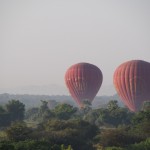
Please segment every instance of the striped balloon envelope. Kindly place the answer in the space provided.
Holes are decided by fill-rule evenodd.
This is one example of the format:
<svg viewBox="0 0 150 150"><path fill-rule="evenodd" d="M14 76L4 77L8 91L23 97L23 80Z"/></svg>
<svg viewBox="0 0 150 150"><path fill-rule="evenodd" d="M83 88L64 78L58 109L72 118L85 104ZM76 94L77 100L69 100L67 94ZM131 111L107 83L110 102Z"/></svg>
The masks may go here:
<svg viewBox="0 0 150 150"><path fill-rule="evenodd" d="M150 100L150 63L142 60L133 60L125 62L122 64L115 70L113 78L114 85L118 94L121 98L121 99L130 110L135 112L140 110L144 101Z"/></svg>
<svg viewBox="0 0 150 150"><path fill-rule="evenodd" d="M84 104L87 100L87 102L91 103L98 92L100 88L102 83L103 77L101 70L96 66L92 64L83 62L84 63L78 63L73 65L66 71L65 78L65 82L68 89L71 95L76 102L79 106L80 108L84 107Z"/></svg>

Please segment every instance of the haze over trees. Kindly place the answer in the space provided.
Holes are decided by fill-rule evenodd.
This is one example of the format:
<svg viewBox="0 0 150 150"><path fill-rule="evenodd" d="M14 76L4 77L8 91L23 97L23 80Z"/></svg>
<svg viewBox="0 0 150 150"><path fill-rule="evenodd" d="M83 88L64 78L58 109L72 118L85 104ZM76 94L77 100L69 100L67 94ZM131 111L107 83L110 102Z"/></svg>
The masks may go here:
<svg viewBox="0 0 150 150"><path fill-rule="evenodd" d="M146 150L150 148L150 119L150 110L145 109L136 113L130 112L127 108L118 106L118 100L109 100L107 104L103 106L105 107L93 108L87 104L87 108L80 109L74 106L67 103L55 103L56 105L52 108L48 108L48 101L44 100L40 100L40 106L27 108L23 103L18 100L9 100L6 104L0 106L0 119L0 126L1 130L0 139L0 149L6 150L17 150L21 149L26 150L36 149L41 150L114 150Z"/></svg>

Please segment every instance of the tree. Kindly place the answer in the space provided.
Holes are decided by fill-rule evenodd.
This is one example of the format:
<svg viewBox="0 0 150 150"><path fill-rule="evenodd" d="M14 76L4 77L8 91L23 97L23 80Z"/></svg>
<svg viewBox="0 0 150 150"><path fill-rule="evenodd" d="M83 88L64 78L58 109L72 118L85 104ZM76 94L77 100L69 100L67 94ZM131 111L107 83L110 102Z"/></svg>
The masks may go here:
<svg viewBox="0 0 150 150"><path fill-rule="evenodd" d="M54 111L55 114L57 118L66 120L70 118L77 110L77 109L70 105L65 103L61 104L58 104L53 111Z"/></svg>
<svg viewBox="0 0 150 150"><path fill-rule="evenodd" d="M150 111L150 101L144 101L143 103L142 110L145 111Z"/></svg>
<svg viewBox="0 0 150 150"><path fill-rule="evenodd" d="M97 109L97 118L95 122L95 124L99 126L100 125L105 125L106 126L109 115L109 114L108 110L104 108L99 108L101 109Z"/></svg>
<svg viewBox="0 0 150 150"><path fill-rule="evenodd" d="M132 128L131 133L137 135L135 136L139 136L143 138L144 139L148 138L149 136L150 138L150 118L149 120L150 116L150 111L141 111L137 113L133 116L132 121Z"/></svg>
<svg viewBox="0 0 150 150"><path fill-rule="evenodd" d="M92 124L96 124L95 123L98 117L98 113L96 111L92 110L90 111L86 114L84 115L83 120L85 120Z"/></svg>
<svg viewBox="0 0 150 150"><path fill-rule="evenodd" d="M6 112L7 113L0 113L0 127L5 127L10 125L11 123L11 114Z"/></svg>
<svg viewBox="0 0 150 150"><path fill-rule="evenodd" d="M6 108L9 113L11 114L12 120L13 121L19 120L20 121L24 119L25 107L25 105L18 100L12 100L7 103L9 104L6 104Z"/></svg>
<svg viewBox="0 0 150 150"><path fill-rule="evenodd" d="M0 107L0 127L2 127L10 125L11 121L10 113L8 113L1 105Z"/></svg>
<svg viewBox="0 0 150 150"><path fill-rule="evenodd" d="M129 129L127 128L115 128L113 129L105 129L101 132L100 137L100 143L104 146L116 146L123 147L130 144L134 144L135 142L139 142L143 139L132 134L129 134L128 130L129 132Z"/></svg>
<svg viewBox="0 0 150 150"><path fill-rule="evenodd" d="M39 120L41 120L41 122L45 122L46 121L54 116L53 112L48 108L48 102L43 100L41 100L42 104L40 107L39 116Z"/></svg>
<svg viewBox="0 0 150 150"><path fill-rule="evenodd" d="M84 100L83 103L83 107L81 109L81 113L83 116L84 118L86 114L92 110L91 106L92 108L92 106L91 102L87 100Z"/></svg>
<svg viewBox="0 0 150 150"><path fill-rule="evenodd" d="M35 107L28 109L25 114L25 119L32 120L34 121L37 120L38 116L39 118L39 108Z"/></svg>
<svg viewBox="0 0 150 150"><path fill-rule="evenodd" d="M116 100L112 100L108 102L107 107L110 112L115 110L119 108L118 103L118 101Z"/></svg>
<svg viewBox="0 0 150 150"><path fill-rule="evenodd" d="M27 125L23 122L14 122L10 127L6 129L6 133L9 140L18 141L20 141L28 139L30 134L31 134L32 130L31 128L27 127Z"/></svg>
<svg viewBox="0 0 150 150"><path fill-rule="evenodd" d="M137 113L133 116L132 121L133 124L137 124L142 122L145 121L149 121L150 115L150 110L146 110L148 111L141 111Z"/></svg>
<svg viewBox="0 0 150 150"><path fill-rule="evenodd" d="M0 105L0 114L3 113L5 113L6 112L4 108Z"/></svg>
<svg viewBox="0 0 150 150"><path fill-rule="evenodd" d="M81 120L49 120L45 126L45 131L50 134L48 134L47 133L46 138L53 143L58 144L70 145L76 150L86 150L88 149L93 150L91 142L93 137L97 134L98 129L96 125L92 125L88 122Z"/></svg>
<svg viewBox="0 0 150 150"><path fill-rule="evenodd" d="M98 116L96 121L94 122L98 125L101 125L117 127L119 125L129 124L131 123L131 119L133 115L133 113L132 113L127 109L123 107L119 107L118 104L118 102L114 100L115 101L109 101L108 105L107 103L107 108L101 108L96 110L97 114L97 116Z"/></svg>
<svg viewBox="0 0 150 150"><path fill-rule="evenodd" d="M48 106L50 110L55 108L58 104L59 103L55 100L48 100Z"/></svg>
<svg viewBox="0 0 150 150"><path fill-rule="evenodd" d="M133 144L128 147L128 150L149 150L150 148L150 138L146 139L146 140L139 143L137 143Z"/></svg>
<svg viewBox="0 0 150 150"><path fill-rule="evenodd" d="M40 110L42 113L50 109L48 107L48 102L43 100L41 100L42 104L40 107Z"/></svg>
<svg viewBox="0 0 150 150"><path fill-rule="evenodd" d="M0 145L0 150L15 150L14 145L9 142L1 142Z"/></svg>
<svg viewBox="0 0 150 150"><path fill-rule="evenodd" d="M71 146L72 145L64 145L62 144L58 145L54 144L52 145L50 141L38 140L40 141L34 140L26 140L24 141L16 141L18 142L10 141L9 142L7 141L0 142L0 150L73 150Z"/></svg>
<svg viewBox="0 0 150 150"><path fill-rule="evenodd" d="M130 113L127 112L125 108L122 108L118 107L118 108L113 110L109 112L109 115L107 119L107 122L111 124L116 127L121 124L129 124L130 122L130 121L131 117L130 118L130 119L127 117L131 116L130 114Z"/></svg>

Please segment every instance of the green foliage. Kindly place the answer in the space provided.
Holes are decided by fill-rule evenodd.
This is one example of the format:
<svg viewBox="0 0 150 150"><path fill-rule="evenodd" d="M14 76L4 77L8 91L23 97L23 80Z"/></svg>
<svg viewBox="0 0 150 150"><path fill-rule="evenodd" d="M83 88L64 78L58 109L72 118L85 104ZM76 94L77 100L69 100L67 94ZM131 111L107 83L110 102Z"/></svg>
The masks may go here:
<svg viewBox="0 0 150 150"><path fill-rule="evenodd" d="M6 131L0 131L0 141L2 141L7 140L7 136L5 132Z"/></svg>
<svg viewBox="0 0 150 150"><path fill-rule="evenodd" d="M15 123L11 123L13 124L5 130L7 131L5 131L7 136L9 140L18 141L20 141L28 139L30 134L31 134L32 130L31 128L27 127L25 123L21 122L13 122Z"/></svg>
<svg viewBox="0 0 150 150"><path fill-rule="evenodd" d="M135 114L127 113L126 114L132 124L126 125L125 124L121 126L121 123L120 126L119 124L120 128L112 128L110 129L106 128L102 130L99 136L97 136L96 141L97 143L99 139L99 142L102 146L117 146L117 149L119 149L119 147L125 147L128 145L138 143L144 140L148 137L150 137L150 119L149 121L150 116L148 111L143 111ZM104 116L107 115L105 122L109 123L108 122L107 118L108 118L110 122L112 122L111 118L112 120L116 114L120 120L119 116L121 116L122 112L120 114L120 110L123 111L121 110L125 111L125 109L122 109L118 108L116 109L111 109L111 112L107 113L106 109L101 109L100 112L105 115L102 115L105 119L106 116ZM114 149L114 147L113 148L111 147L110 149ZM131 146L130 149L128 150L131 150ZM117 112L115 111L117 110ZM129 116L131 117L128 117Z"/></svg>
<svg viewBox="0 0 150 150"><path fill-rule="evenodd" d="M0 113L0 127L5 127L10 125L11 123L11 114L6 112L4 113Z"/></svg>
<svg viewBox="0 0 150 150"><path fill-rule="evenodd" d="M135 124L133 125L141 123L144 121L148 121L150 118L150 110L146 110L148 111L141 111L135 114L132 119L132 124Z"/></svg>
<svg viewBox="0 0 150 150"><path fill-rule="evenodd" d="M49 110L48 106L48 102L43 100L41 100L42 104L40 107L41 114L42 113L46 111Z"/></svg>
<svg viewBox="0 0 150 150"><path fill-rule="evenodd" d="M34 108L30 109L26 112L26 120L33 123L37 122L33 129L22 122L14 122L11 126L6 129L7 140L11 141L0 142L0 149L5 150L5 149L18 150L83 150L95 150L97 147L97 150L136 150L144 150L149 149L150 140L145 141L150 135L150 112L146 110L137 113L133 113L129 112L126 108L119 107L117 101L114 100L109 102L106 108L94 109L93 111L90 107L84 110L78 110L72 106L68 104L58 104L52 111L48 107L48 101L41 101L42 105L38 108ZM6 110L0 107L0 126L9 125L11 121L17 120L21 120L24 118L24 114L25 106L17 100L11 100L6 106ZM20 113L21 115L17 114ZM74 119L79 118L81 119ZM3 139L6 140L6 138Z"/></svg>
<svg viewBox="0 0 150 150"><path fill-rule="evenodd" d="M16 120L20 121L24 119L25 105L18 100L12 100L7 103L9 104L6 104L6 108L9 114L10 112L12 119L12 121L16 121Z"/></svg>
<svg viewBox="0 0 150 150"><path fill-rule="evenodd" d="M8 142L0 142L0 150L15 150L14 145L12 143Z"/></svg>
<svg viewBox="0 0 150 150"><path fill-rule="evenodd" d="M108 102L107 107L109 111L110 112L115 110L119 108L118 103L118 101L116 100L112 100Z"/></svg>
<svg viewBox="0 0 150 150"><path fill-rule="evenodd" d="M150 138L148 138L148 139L139 143L136 143L128 147L128 150L150 150Z"/></svg>
<svg viewBox="0 0 150 150"><path fill-rule="evenodd" d="M71 116L78 110L72 106L68 104L62 103L64 104L58 104L53 111L58 119L61 119L66 120L70 118L71 118Z"/></svg>
<svg viewBox="0 0 150 150"><path fill-rule="evenodd" d="M72 145L66 146L65 147L62 143L61 148L61 150L73 150L71 146Z"/></svg>
<svg viewBox="0 0 150 150"><path fill-rule="evenodd" d="M6 111L3 107L3 106L0 105L0 114L7 112Z"/></svg>
<svg viewBox="0 0 150 150"><path fill-rule="evenodd" d="M48 102L43 100L41 100L42 104L41 104L40 108L36 108L35 106L35 108L31 108L26 111L26 115L25 117L27 121L33 121L38 122L40 123L45 122L50 119L53 118L54 118L54 114L48 107Z"/></svg>
<svg viewBox="0 0 150 150"><path fill-rule="evenodd" d="M143 103L142 110L145 111L150 111L150 101L144 101Z"/></svg>
<svg viewBox="0 0 150 150"><path fill-rule="evenodd" d="M63 121L59 120L49 120L47 124L45 125L45 129L48 131L64 131L65 129L69 129L76 130L79 134L80 132L80 136L85 136L85 138L89 138L93 137L96 133L98 129L97 126L91 124L85 121L81 120L71 120L65 121L61 120Z"/></svg>
<svg viewBox="0 0 150 150"><path fill-rule="evenodd" d="M116 127L121 124L129 124L130 122L130 120L133 114L129 112L128 112L126 108L122 108L118 106L118 101L114 100L110 101L107 105L108 113L107 111L107 116L106 116L107 118L105 120L106 123L111 124Z"/></svg>
<svg viewBox="0 0 150 150"><path fill-rule="evenodd" d="M133 115L133 113L129 112L126 108L122 108L118 106L118 102L114 100L115 101L111 101L107 104L107 108L102 108L95 110L93 110L87 113L85 117L85 119L90 121L91 122L93 121L96 125L101 126L117 127L117 126L126 124L130 124L130 121Z"/></svg>
<svg viewBox="0 0 150 150"><path fill-rule="evenodd" d="M62 143L66 145L70 145L76 150L86 150L88 146L91 150L93 149L91 144L89 142L96 134L98 129L95 125L91 125L91 124L85 121L81 120L71 120L67 121L55 120L51 120L46 124L45 128L48 133L49 131L49 140L53 143L60 144Z"/></svg>
<svg viewBox="0 0 150 150"><path fill-rule="evenodd" d="M148 138L149 136L150 138L150 120L148 121L144 121L138 124L136 124L133 126L132 127L131 131L129 132L133 135L136 135L144 139Z"/></svg>
<svg viewBox="0 0 150 150"><path fill-rule="evenodd" d="M25 114L25 119L30 120L36 121L39 116L39 108L34 107L29 109L28 109Z"/></svg>
<svg viewBox="0 0 150 150"><path fill-rule="evenodd" d="M81 109L81 110L83 114L83 115L87 113L92 110L92 106L90 101L89 100L85 100L81 103L83 103L83 105Z"/></svg>
<svg viewBox="0 0 150 150"><path fill-rule="evenodd" d="M108 147L103 150L126 150L124 148L118 147Z"/></svg>
<svg viewBox="0 0 150 150"><path fill-rule="evenodd" d="M123 108L117 108L119 109L111 110L109 113L109 115L106 122L115 126L116 127L120 124L128 124L129 123L128 116L128 115L125 109Z"/></svg>
<svg viewBox="0 0 150 150"><path fill-rule="evenodd" d="M104 146L114 146L123 147L130 144L134 144L133 143L142 141L143 139L135 135L129 134L128 130L129 132L129 129L127 128L118 128L116 129L105 129L101 132L100 137L100 143Z"/></svg>
<svg viewBox="0 0 150 150"><path fill-rule="evenodd" d="M46 110L46 111L42 113L41 118L42 122L47 122L47 120L54 118L54 113L50 110Z"/></svg>
<svg viewBox="0 0 150 150"><path fill-rule="evenodd" d="M107 109L101 108L97 110L96 109L97 114L97 118L96 123L98 125L104 125L107 121L107 119L109 115Z"/></svg>
<svg viewBox="0 0 150 150"><path fill-rule="evenodd" d="M20 121L24 119L25 105L22 103L18 101L20 100L12 100L7 103L9 104L6 104L6 111L1 105L0 108L0 127L5 127L10 125L12 121L18 121L16 120Z"/></svg>
<svg viewBox="0 0 150 150"><path fill-rule="evenodd" d="M70 145L66 146L65 147L62 143L62 145L58 145L54 144L54 145L47 141L39 140L41 141L31 140L25 140L27 141L11 142L0 142L0 150L73 150Z"/></svg>
<svg viewBox="0 0 150 150"><path fill-rule="evenodd" d="M135 114L132 120L132 129L131 132L130 130L131 134L136 134L138 136L143 138L144 139L148 138L149 136L150 138L150 112L149 110L147 111L142 111Z"/></svg>
<svg viewBox="0 0 150 150"><path fill-rule="evenodd" d="M99 116L97 112L95 111L89 111L88 113L84 115L83 119L86 121L87 121L92 124L96 124L96 121Z"/></svg>
<svg viewBox="0 0 150 150"><path fill-rule="evenodd" d="M34 140L30 141L29 140L25 141L21 141L16 143L14 143L15 150L51 150L50 145L48 142L44 141L32 141Z"/></svg>
<svg viewBox="0 0 150 150"><path fill-rule="evenodd" d="M42 104L40 107L39 116L39 117L41 120L41 122L45 122L49 119L54 117L54 115L52 111L50 111L50 109L48 107L48 102L46 101L41 100Z"/></svg>

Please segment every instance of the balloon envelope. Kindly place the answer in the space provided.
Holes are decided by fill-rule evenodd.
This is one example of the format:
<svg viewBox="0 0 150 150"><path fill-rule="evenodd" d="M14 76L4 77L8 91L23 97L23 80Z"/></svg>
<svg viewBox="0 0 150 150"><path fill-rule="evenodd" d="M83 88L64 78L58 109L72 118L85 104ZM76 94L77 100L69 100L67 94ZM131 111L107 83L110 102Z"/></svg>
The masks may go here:
<svg viewBox="0 0 150 150"><path fill-rule="evenodd" d="M140 110L141 107L143 102L147 100L150 100L150 63L145 61L139 60L132 60L122 64L115 70L113 78L114 85L119 95L127 107L132 111L136 111Z"/></svg>
<svg viewBox="0 0 150 150"><path fill-rule="evenodd" d="M103 78L101 70L96 66L92 64L86 63L79 63L71 66L66 72L65 77L65 81L66 85L68 88L71 95L80 107L84 107L84 101L87 101L91 103L99 90L101 86Z"/></svg>

